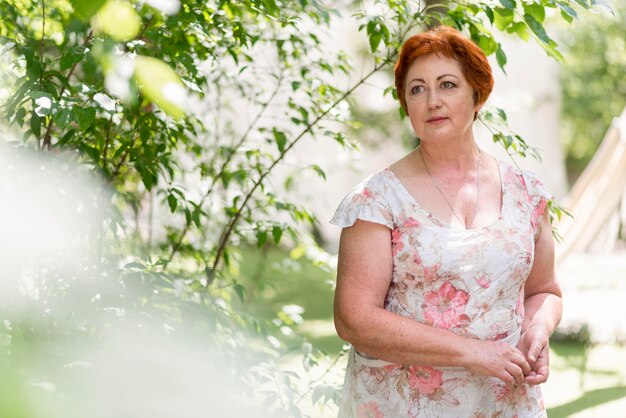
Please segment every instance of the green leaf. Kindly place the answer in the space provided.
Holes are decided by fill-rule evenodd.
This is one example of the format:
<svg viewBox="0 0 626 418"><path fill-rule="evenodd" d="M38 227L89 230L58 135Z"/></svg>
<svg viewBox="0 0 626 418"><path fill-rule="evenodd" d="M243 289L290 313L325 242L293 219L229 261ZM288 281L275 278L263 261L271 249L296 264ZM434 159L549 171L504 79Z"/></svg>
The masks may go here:
<svg viewBox="0 0 626 418"><path fill-rule="evenodd" d="M390 38L390 33L388 28L384 23L380 23L380 28L383 39L385 42L385 44L387 44Z"/></svg>
<svg viewBox="0 0 626 418"><path fill-rule="evenodd" d="M368 33L370 47L372 52L376 52L380 43L383 38L383 31L381 27L380 29L381 24L373 20L370 20L367 25L367 35Z"/></svg>
<svg viewBox="0 0 626 418"><path fill-rule="evenodd" d="M544 29L542 24L536 20L533 16L528 14L524 14L524 19L535 35L546 44L549 44L551 40L548 36Z"/></svg>
<svg viewBox="0 0 626 418"><path fill-rule="evenodd" d="M256 231L257 245L258 248L260 248L264 245L267 240L267 231L263 229L258 228Z"/></svg>
<svg viewBox="0 0 626 418"><path fill-rule="evenodd" d="M100 8L97 13L94 20L94 26L97 31L104 33L117 41L128 41L133 39L139 33L141 26L141 20L138 14L132 5L128 2L117 0L108 0L105 5Z"/></svg>
<svg viewBox="0 0 626 418"><path fill-rule="evenodd" d="M66 50L61 58L60 63L60 69L65 70L71 68L74 64L80 61L85 55L86 51L87 51L85 47L78 45L80 46L75 46Z"/></svg>
<svg viewBox="0 0 626 418"><path fill-rule="evenodd" d="M573 0L577 3L586 9L589 9L590 7L586 0Z"/></svg>
<svg viewBox="0 0 626 418"><path fill-rule="evenodd" d="M197 228L201 228L201 223L200 216L202 212L201 211L199 208L196 208L192 213L192 219Z"/></svg>
<svg viewBox="0 0 626 418"><path fill-rule="evenodd" d="M74 136L76 134L76 130L72 129L70 129L58 142L57 144L58 146L62 146L68 143Z"/></svg>
<svg viewBox="0 0 626 418"><path fill-rule="evenodd" d="M146 270L146 266L144 264L137 262L130 262L132 263L128 263L122 268L127 269L137 269Z"/></svg>
<svg viewBox="0 0 626 418"><path fill-rule="evenodd" d="M503 31L512 23L514 19L514 15L512 10L504 8L498 7L494 9L494 22L496 26L499 30Z"/></svg>
<svg viewBox="0 0 626 418"><path fill-rule="evenodd" d="M507 32L512 33L516 33L518 37L527 42L530 38L530 34L528 31L528 27L526 23L524 22L516 22L507 29Z"/></svg>
<svg viewBox="0 0 626 418"><path fill-rule="evenodd" d="M176 119L178 119L184 116L184 103L186 99L186 92L183 83L171 67L159 59L150 57L141 56L137 56L135 60L135 67L134 76L140 90L145 97L156 104L166 113Z"/></svg>
<svg viewBox="0 0 626 418"><path fill-rule="evenodd" d="M317 174L325 180L326 180L326 175L324 171L317 165L313 164L315 165L310 166L317 172Z"/></svg>
<svg viewBox="0 0 626 418"><path fill-rule="evenodd" d="M540 46L551 56L558 60L559 62L564 63L565 59L561 53L556 49L557 44L553 41L551 39L549 43L540 43Z"/></svg>
<svg viewBox="0 0 626 418"><path fill-rule="evenodd" d="M371 51L374 52L377 50L381 40L382 40L382 35L380 32L376 32L371 35L370 34L369 40Z"/></svg>
<svg viewBox="0 0 626 418"><path fill-rule="evenodd" d="M615 13L611 5L608 1L604 0L591 0L591 4L594 6L602 6L606 8L614 17L615 15Z"/></svg>
<svg viewBox="0 0 626 418"><path fill-rule="evenodd" d="M64 130L73 118L73 112L71 108L61 108L54 116L54 120L57 127Z"/></svg>
<svg viewBox="0 0 626 418"><path fill-rule="evenodd" d="M484 6L484 11L488 18L491 24L492 23L493 25L494 21L494 13L492 9L488 6Z"/></svg>
<svg viewBox="0 0 626 418"><path fill-rule="evenodd" d="M407 116L405 111L403 107L401 105L398 110L399 111L399 115L402 121L403 120L407 117L405 116Z"/></svg>
<svg viewBox="0 0 626 418"><path fill-rule="evenodd" d="M568 4L560 2L557 2L558 7L566 14L571 18L577 18L578 16L575 10L568 5ZM571 24L571 20L567 20L570 22Z"/></svg>
<svg viewBox="0 0 626 418"><path fill-rule="evenodd" d="M27 93L28 97L29 96L34 100L38 99L42 97L45 97L51 100L53 100L53 97L48 93L40 91L36 91L32 90Z"/></svg>
<svg viewBox="0 0 626 418"><path fill-rule="evenodd" d="M16 112L15 113L14 121L16 121L20 127L22 127L24 122L24 118L26 117L26 109L22 107Z"/></svg>
<svg viewBox="0 0 626 418"><path fill-rule="evenodd" d="M283 229L279 226L274 226L272 229L272 234L275 244L279 244L283 233Z"/></svg>
<svg viewBox="0 0 626 418"><path fill-rule="evenodd" d="M573 22L574 18L568 14L561 10L560 13L564 20L571 24Z"/></svg>
<svg viewBox="0 0 626 418"><path fill-rule="evenodd" d="M242 285L237 283L234 284L234 289L239 298L242 303L245 301L246 292L246 288Z"/></svg>
<svg viewBox="0 0 626 418"><path fill-rule="evenodd" d="M167 197L168 204L170 209L171 213L174 213L178 204L178 201L174 195L170 193Z"/></svg>
<svg viewBox="0 0 626 418"><path fill-rule="evenodd" d="M500 108L497 108L497 112L500 118L505 122L507 122L507 116L504 110Z"/></svg>
<svg viewBox="0 0 626 418"><path fill-rule="evenodd" d="M96 112L94 108L88 107L90 108L76 108L73 112L74 120L78 123L81 130L86 130L95 122Z"/></svg>
<svg viewBox="0 0 626 418"><path fill-rule="evenodd" d="M542 5L535 3L529 3L531 4L524 3L523 7L526 14L533 16L539 23L543 23L545 18L545 9Z"/></svg>
<svg viewBox="0 0 626 418"><path fill-rule="evenodd" d="M94 15L96 14L101 7L105 4L107 0L71 0L72 5L76 14L83 20L87 21Z"/></svg>
<svg viewBox="0 0 626 418"><path fill-rule="evenodd" d="M480 35L477 36L478 40L478 44L480 48L484 51L486 55L490 55L497 50L498 45L494 39L486 36Z"/></svg>
<svg viewBox="0 0 626 418"><path fill-rule="evenodd" d="M507 58L506 55L502 49L500 44L498 44L498 46L496 50L496 56L497 62L499 66L503 71L506 75L506 72L504 68L507 62Z"/></svg>
<svg viewBox="0 0 626 418"><path fill-rule="evenodd" d="M40 117L33 111L34 112L31 112L30 124L30 128L33 134L36 138L40 138L41 136L41 128L42 120L44 120Z"/></svg>
<svg viewBox="0 0 626 418"><path fill-rule="evenodd" d="M516 6L516 4L515 0L500 0L500 3L505 7L508 9L514 10Z"/></svg>
<svg viewBox="0 0 626 418"><path fill-rule="evenodd" d="M281 153L284 152L286 143L287 143L287 139L284 133L273 127L272 131L278 148Z"/></svg>

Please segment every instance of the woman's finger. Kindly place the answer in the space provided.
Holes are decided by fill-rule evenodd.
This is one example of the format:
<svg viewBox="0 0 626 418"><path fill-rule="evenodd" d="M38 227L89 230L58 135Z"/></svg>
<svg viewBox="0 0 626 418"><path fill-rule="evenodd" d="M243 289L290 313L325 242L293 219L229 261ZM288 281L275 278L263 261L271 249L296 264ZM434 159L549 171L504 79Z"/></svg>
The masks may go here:
<svg viewBox="0 0 626 418"><path fill-rule="evenodd" d="M524 383L524 375L521 368L517 365L515 363L511 363L504 368L507 370L514 380L514 384L520 386Z"/></svg>

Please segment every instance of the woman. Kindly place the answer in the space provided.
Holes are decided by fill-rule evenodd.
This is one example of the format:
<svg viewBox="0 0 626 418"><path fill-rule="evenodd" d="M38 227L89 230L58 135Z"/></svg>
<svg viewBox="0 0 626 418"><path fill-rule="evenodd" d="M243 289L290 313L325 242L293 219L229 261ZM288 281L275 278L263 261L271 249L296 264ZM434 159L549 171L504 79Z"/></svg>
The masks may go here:
<svg viewBox="0 0 626 418"><path fill-rule="evenodd" d="M342 228L335 299L335 322L338 335L352 345L339 417L540 417L545 415L539 385L548 378L548 340L561 318L561 293L554 271L554 246L546 203L550 196L537 177L495 159L477 147L471 125L494 85L490 66L482 51L453 28L442 26L414 36L405 42L395 68L397 94L421 144L413 151L389 167L370 175L343 200L331 221Z"/></svg>

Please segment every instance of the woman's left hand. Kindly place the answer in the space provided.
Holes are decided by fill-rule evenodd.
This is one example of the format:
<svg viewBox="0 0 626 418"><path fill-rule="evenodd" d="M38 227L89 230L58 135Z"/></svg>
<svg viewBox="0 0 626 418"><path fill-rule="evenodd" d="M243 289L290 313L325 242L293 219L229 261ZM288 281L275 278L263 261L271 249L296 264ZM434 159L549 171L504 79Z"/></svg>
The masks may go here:
<svg viewBox="0 0 626 418"><path fill-rule="evenodd" d="M532 268L524 286L524 319L522 325L522 333L517 348L523 353L531 368L531 372L524 378L527 384L538 384L546 382L548 378L549 352L549 338L560 320L562 311L561 292L555 272L554 251L554 242L550 220L549 210L546 210L539 223L539 230L535 245L535 254Z"/></svg>
<svg viewBox="0 0 626 418"><path fill-rule="evenodd" d="M518 343L518 349L523 353L531 367L531 373L525 377L526 383L535 385L547 382L549 371L549 336L545 331L541 331L538 327L531 326L523 332Z"/></svg>

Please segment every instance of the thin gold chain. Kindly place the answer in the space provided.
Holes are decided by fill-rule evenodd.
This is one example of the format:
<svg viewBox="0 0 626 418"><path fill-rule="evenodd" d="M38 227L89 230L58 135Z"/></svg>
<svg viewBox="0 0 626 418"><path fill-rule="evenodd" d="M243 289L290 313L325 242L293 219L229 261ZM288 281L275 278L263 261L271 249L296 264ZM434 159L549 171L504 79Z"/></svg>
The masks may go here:
<svg viewBox="0 0 626 418"><path fill-rule="evenodd" d="M471 226L476 216L478 211L480 192L480 149L478 150L477 169L477 192L475 208L474 214L470 222L466 225L456 213L453 207L445 196L445 195L437 184L434 177L428 168L424 158L420 146L419 148L419 153L424 166L426 170L430 177L433 184L449 207L452 213L459 221L462 224L467 228Z"/></svg>

